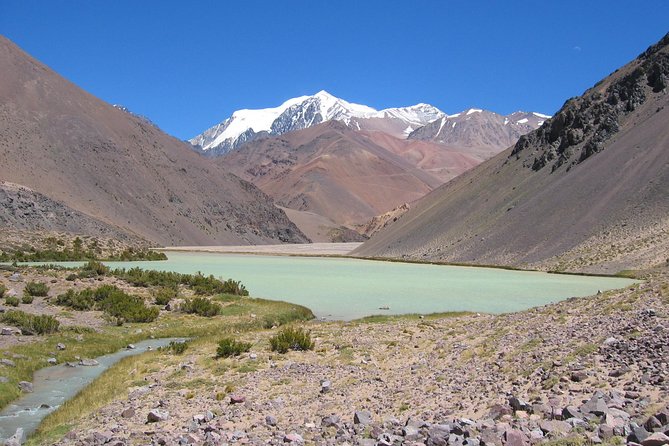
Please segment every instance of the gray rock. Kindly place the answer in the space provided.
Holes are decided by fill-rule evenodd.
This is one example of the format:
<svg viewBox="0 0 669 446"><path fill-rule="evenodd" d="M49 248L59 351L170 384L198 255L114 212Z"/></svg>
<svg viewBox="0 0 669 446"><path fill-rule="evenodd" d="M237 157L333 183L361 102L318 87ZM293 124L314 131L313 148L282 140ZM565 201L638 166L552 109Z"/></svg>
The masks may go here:
<svg viewBox="0 0 669 446"><path fill-rule="evenodd" d="M576 382L581 382L585 380L588 376L586 372L581 370L577 371L575 371L571 373L570 377L571 381Z"/></svg>
<svg viewBox="0 0 669 446"><path fill-rule="evenodd" d="M57 349L61 351L66 349L66 346L62 343L58 343L56 346Z"/></svg>
<svg viewBox="0 0 669 446"><path fill-rule="evenodd" d="M147 422L151 423L165 421L169 419L169 412L165 410L159 409L152 409L148 414L147 418Z"/></svg>
<svg viewBox="0 0 669 446"><path fill-rule="evenodd" d="M505 446L528 446L530 443L530 441L526 434L520 430L516 429L506 430L504 437L505 437Z"/></svg>
<svg viewBox="0 0 669 446"><path fill-rule="evenodd" d="M640 443L644 446L660 446L664 445L669 444L669 436L661 432L655 432L647 437L647 438Z"/></svg>
<svg viewBox="0 0 669 446"><path fill-rule="evenodd" d="M136 413L134 408L125 408L121 413L121 417L127 419L132 418L136 415L134 414Z"/></svg>
<svg viewBox="0 0 669 446"><path fill-rule="evenodd" d="M372 424L373 420L371 413L368 411L356 411L354 414L354 424L358 424L367 425Z"/></svg>
<svg viewBox="0 0 669 446"><path fill-rule="evenodd" d="M491 407L488 417L494 420L498 420L505 415L513 415L513 410L511 406L504 404L496 404Z"/></svg>
<svg viewBox="0 0 669 446"><path fill-rule="evenodd" d="M9 281L12 282L19 282L23 281L22 275L18 273L14 273L9 277Z"/></svg>
<svg viewBox="0 0 669 446"><path fill-rule="evenodd" d="M192 433L187 433L189 434L182 435L179 440L179 444L197 444L201 442L201 439L196 434Z"/></svg>
<svg viewBox="0 0 669 446"><path fill-rule="evenodd" d="M532 406L527 402L516 397L513 397L509 398L509 404L514 411L524 411L530 413L532 413Z"/></svg>
<svg viewBox="0 0 669 446"><path fill-rule="evenodd" d="M405 439L405 440L409 441L413 441L418 440L421 436L420 432L418 428L414 426L406 425L408 426L403 427L401 432Z"/></svg>
<svg viewBox="0 0 669 446"><path fill-rule="evenodd" d="M15 289L11 288L13 289L9 289L6 293L5 291L5 297L18 297L19 294L18 293Z"/></svg>
<svg viewBox="0 0 669 446"><path fill-rule="evenodd" d="M598 436L603 440L607 440L611 439L614 435L614 428L605 424L603 424L599 426L598 432Z"/></svg>
<svg viewBox="0 0 669 446"><path fill-rule="evenodd" d="M544 438L544 434L542 430L540 429L533 429L530 433L530 441L533 442L541 440Z"/></svg>
<svg viewBox="0 0 669 446"><path fill-rule="evenodd" d="M53 357L47 359L47 363L51 365L54 365L58 363L57 359Z"/></svg>
<svg viewBox="0 0 669 446"><path fill-rule="evenodd" d="M21 445L23 440L24 432L23 428L17 428L13 436L12 436L6 440L5 439L4 445L7 446L19 446Z"/></svg>
<svg viewBox="0 0 669 446"><path fill-rule="evenodd" d="M608 409L607 405L603 398L595 395L587 402L580 407L580 411L585 414L591 413L598 416L602 416L607 413Z"/></svg>
<svg viewBox="0 0 669 446"><path fill-rule="evenodd" d="M304 441L303 437L299 434L295 433L291 433L284 436L283 441L285 443L304 444Z"/></svg>
<svg viewBox="0 0 669 446"><path fill-rule="evenodd" d="M328 415L330 416L323 417L321 421L321 425L325 427L338 427L340 420L339 416L333 415Z"/></svg>
<svg viewBox="0 0 669 446"><path fill-rule="evenodd" d="M662 427L662 424L657 417L654 416L650 416L644 424L644 427L649 431L653 431L654 429Z"/></svg>
<svg viewBox="0 0 669 446"><path fill-rule="evenodd" d="M628 441L630 441L635 442L640 444L650 436L650 433L643 427L638 426L634 428L633 428L631 433L628 437Z"/></svg>
<svg viewBox="0 0 669 446"><path fill-rule="evenodd" d="M570 432L572 430L572 426L568 422L564 421L556 420L544 420L539 423L539 427L545 434L566 433Z"/></svg>
<svg viewBox="0 0 669 446"><path fill-rule="evenodd" d="M12 327L3 327L0 331L0 335L5 336L11 336L17 334L21 334L21 332L19 329Z"/></svg>
<svg viewBox="0 0 669 446"><path fill-rule="evenodd" d="M126 348L129 350L134 350L136 348L134 344L128 344Z"/></svg>
<svg viewBox="0 0 669 446"><path fill-rule="evenodd" d="M565 420L571 418L580 418L582 415L580 411L577 407L573 406L566 406L562 411L562 415Z"/></svg>
<svg viewBox="0 0 669 446"><path fill-rule="evenodd" d="M320 392L323 393L328 393L331 389L331 381L327 380L325 380L321 382L321 388Z"/></svg>
<svg viewBox="0 0 669 446"><path fill-rule="evenodd" d="M97 360L93 359L84 358L79 361L79 365L84 366L98 366L99 364L99 362Z"/></svg>
<svg viewBox="0 0 669 446"><path fill-rule="evenodd" d="M16 367L16 365L14 361L5 358L1 358L3 359L0 359L0 365L6 366L9 367Z"/></svg>
<svg viewBox="0 0 669 446"><path fill-rule="evenodd" d="M9 379L8 378L4 376L0 376L0 383L5 383L9 382Z"/></svg>
<svg viewBox="0 0 669 446"><path fill-rule="evenodd" d="M25 393L32 393L33 391L33 385L31 382L25 381L19 381L18 385L21 391Z"/></svg>
<svg viewBox="0 0 669 446"><path fill-rule="evenodd" d="M428 440L427 444L430 446L444 446L448 444L448 440L450 435L450 426L441 424L433 424L428 430Z"/></svg>
<svg viewBox="0 0 669 446"><path fill-rule="evenodd" d="M276 417L271 415L267 415L265 418L265 421L268 426L276 426L277 424L277 419Z"/></svg>

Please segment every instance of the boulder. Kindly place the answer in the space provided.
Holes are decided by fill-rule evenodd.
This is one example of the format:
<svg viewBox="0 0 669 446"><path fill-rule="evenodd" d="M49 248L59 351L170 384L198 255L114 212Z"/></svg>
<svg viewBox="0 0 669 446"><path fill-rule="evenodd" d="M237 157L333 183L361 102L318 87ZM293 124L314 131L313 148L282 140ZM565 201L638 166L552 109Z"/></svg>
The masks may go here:
<svg viewBox="0 0 669 446"><path fill-rule="evenodd" d="M555 434L557 433L562 434L571 432L572 428L571 424L565 421L555 420L544 420L539 423L539 427L546 435L551 434Z"/></svg>
<svg viewBox="0 0 669 446"><path fill-rule="evenodd" d="M9 277L9 281L12 282L21 282L23 279L20 273L14 273Z"/></svg>
<svg viewBox="0 0 669 446"><path fill-rule="evenodd" d="M57 349L61 351L66 349L66 346L62 343L58 343L56 346Z"/></svg>
<svg viewBox="0 0 669 446"><path fill-rule="evenodd" d="M421 437L419 429L417 427L407 425L407 426L403 427L401 432L403 436L406 441L413 441L417 440Z"/></svg>
<svg viewBox="0 0 669 446"><path fill-rule="evenodd" d="M79 365L84 366L98 366L99 364L99 362L97 360L93 359L84 358L79 361Z"/></svg>
<svg viewBox="0 0 669 446"><path fill-rule="evenodd" d="M56 365L58 362L56 358L52 357L47 359L47 363L51 365Z"/></svg>
<svg viewBox="0 0 669 446"><path fill-rule="evenodd" d="M590 413L599 416L603 416L608 412L608 408L606 403L602 397L595 395L587 402L580 407L580 411L585 414Z"/></svg>
<svg viewBox="0 0 669 446"><path fill-rule="evenodd" d="M5 439L4 445L7 446L19 446L21 445L23 440L24 432L23 428L17 428L14 434L6 440Z"/></svg>
<svg viewBox="0 0 669 446"><path fill-rule="evenodd" d="M650 436L650 434L644 427L638 426L634 428L633 428L631 433L630 434L627 439L632 442L638 443L640 444Z"/></svg>
<svg viewBox="0 0 669 446"><path fill-rule="evenodd" d="M373 421L371 413L368 411L356 411L354 414L354 424L368 425L372 423Z"/></svg>
<svg viewBox="0 0 669 446"><path fill-rule="evenodd" d="M5 358L1 358L3 359L0 359L0 365L1 365L9 367L16 367L16 365L13 361Z"/></svg>
<svg viewBox="0 0 669 446"><path fill-rule="evenodd" d="M121 417L127 419L132 418L136 415L134 414L136 413L134 408L125 408L121 413Z"/></svg>
<svg viewBox="0 0 669 446"><path fill-rule="evenodd" d="M669 444L669 436L661 432L656 432L651 434L644 440L640 443L644 446L660 446L664 445Z"/></svg>
<svg viewBox="0 0 669 446"><path fill-rule="evenodd" d="M284 436L283 441L285 443L304 444L304 440L302 436L296 433L291 433Z"/></svg>
<svg viewBox="0 0 669 446"><path fill-rule="evenodd" d="M532 413L532 406L527 402L516 397L513 397L509 398L509 404L514 411L523 411L528 413Z"/></svg>
<svg viewBox="0 0 669 446"><path fill-rule="evenodd" d="M325 427L338 427L338 426L340 422L340 418L336 415L328 415L330 416L323 417L321 421L321 425Z"/></svg>
<svg viewBox="0 0 669 446"><path fill-rule="evenodd" d="M277 424L277 419L276 417L271 415L267 415L265 418L265 423L269 426L276 426Z"/></svg>
<svg viewBox="0 0 669 446"><path fill-rule="evenodd" d="M25 381L19 381L18 385L21 391L25 393L32 393L33 391L33 385L31 382Z"/></svg>
<svg viewBox="0 0 669 446"><path fill-rule="evenodd" d="M428 443L427 441L428 446L447 446L450 435L450 426L441 424L433 424L428 430Z"/></svg>
<svg viewBox="0 0 669 446"><path fill-rule="evenodd" d="M512 429L506 431L504 435L505 443L506 446L529 446L530 441L526 434L520 430L516 429Z"/></svg>
<svg viewBox="0 0 669 446"><path fill-rule="evenodd" d="M151 423L165 421L169 419L169 412L165 410L159 409L152 409L148 414L147 418L147 422Z"/></svg>
<svg viewBox="0 0 669 446"><path fill-rule="evenodd" d="M8 383L9 381L9 379L8 378L4 376L0 376L0 383Z"/></svg>
<svg viewBox="0 0 669 446"><path fill-rule="evenodd" d="M502 404L496 404L491 407L488 417L494 420L497 420L501 418L505 415L513 415L513 410L510 405Z"/></svg>
<svg viewBox="0 0 669 446"><path fill-rule="evenodd" d="M244 403L246 399L245 396L241 395L234 394L230 396L230 404L239 404Z"/></svg>
<svg viewBox="0 0 669 446"><path fill-rule="evenodd" d="M566 406L562 411L562 415L563 419L576 418L580 418L582 415L580 411L577 407L573 406Z"/></svg>
<svg viewBox="0 0 669 446"><path fill-rule="evenodd" d="M331 381L327 380L325 380L321 382L321 387L320 392L323 393L328 393L331 389Z"/></svg>

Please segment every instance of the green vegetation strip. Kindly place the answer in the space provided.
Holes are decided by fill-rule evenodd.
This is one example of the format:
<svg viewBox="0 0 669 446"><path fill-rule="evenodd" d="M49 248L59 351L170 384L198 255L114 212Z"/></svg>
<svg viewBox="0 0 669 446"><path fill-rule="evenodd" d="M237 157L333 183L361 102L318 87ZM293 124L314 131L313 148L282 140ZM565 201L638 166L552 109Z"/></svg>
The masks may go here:
<svg viewBox="0 0 669 446"><path fill-rule="evenodd" d="M308 308L284 302L245 297L249 294L240 283L232 280L222 281L210 276L181 274L168 272L145 271L136 268L111 270L101 263L92 261L80 268L71 270L75 278L103 276L113 276L139 287L152 287L155 300L169 300L178 294L178 286L184 286L198 295L211 296L211 300L199 297L189 300L198 302L194 308L205 308L203 318L198 309L191 314L176 311L164 313L158 318L149 318L143 323L128 323L127 315L141 310L136 298L111 285L104 285L92 290L65 293L57 298L58 303L74 309L98 308L122 319L121 324L108 326L98 331L84 327L59 327L58 321L49 316L36 316L14 310L0 316L2 322L16 326L30 333L51 333L35 342L13 346L1 352L0 357L14 361L14 367L3 367L2 374L10 380L6 383L0 383L0 409L21 395L17 383L21 381L32 381L34 371L48 366L47 359L53 357L60 363L71 362L79 358L93 358L118 351L128 345L149 338L183 337L192 339L192 343L212 343L225 336L253 331L292 322L313 319L314 315ZM131 365L143 361L146 353L135 357L125 359L111 368L74 398L46 418L29 444L49 443L67 432L67 428L110 401L131 385L125 369ZM170 346L162 354L180 354L181 346ZM157 308L142 301L141 306L157 313ZM65 350L59 350L57 344L65 344Z"/></svg>

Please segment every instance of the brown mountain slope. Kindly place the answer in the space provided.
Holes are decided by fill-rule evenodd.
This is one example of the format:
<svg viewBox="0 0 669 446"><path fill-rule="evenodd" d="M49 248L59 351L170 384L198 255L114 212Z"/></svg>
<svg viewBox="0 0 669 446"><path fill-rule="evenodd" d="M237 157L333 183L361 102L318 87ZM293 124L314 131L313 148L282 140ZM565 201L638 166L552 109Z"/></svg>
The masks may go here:
<svg viewBox="0 0 669 446"><path fill-rule="evenodd" d="M119 228L162 244L263 243L285 241L299 242L306 239L264 193L193 152L187 145L163 133L155 127L86 93L29 56L4 37L0 39L0 179L27 186L36 192L114 228Z"/></svg>
<svg viewBox="0 0 669 446"><path fill-rule="evenodd" d="M478 263L541 266L545 268L613 272L624 268L646 266L666 261L669 249L669 96L666 91L669 74L669 34L637 59L593 87L581 97L567 101L558 114L541 128L520 139L515 146L432 192L398 220L367 242L356 253L360 255L404 257Z"/></svg>
<svg viewBox="0 0 669 446"><path fill-rule="evenodd" d="M403 203L416 200L440 184L440 179L417 167L402 157L376 144L367 137L350 129L338 121L330 121L313 127L262 140L252 142L216 160L244 179L251 181L271 196L282 206L302 211L309 211L326 217L339 224L351 224L364 222L377 215Z"/></svg>

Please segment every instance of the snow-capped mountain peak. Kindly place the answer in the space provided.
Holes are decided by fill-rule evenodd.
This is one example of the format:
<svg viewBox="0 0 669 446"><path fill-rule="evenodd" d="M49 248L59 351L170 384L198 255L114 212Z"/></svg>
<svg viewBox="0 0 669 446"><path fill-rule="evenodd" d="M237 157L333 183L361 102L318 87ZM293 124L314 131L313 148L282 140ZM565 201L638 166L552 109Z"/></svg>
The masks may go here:
<svg viewBox="0 0 669 446"><path fill-rule="evenodd" d="M193 145L204 151L210 151L215 154L223 154L247 142L265 135L277 135L309 127L327 121L336 120L358 130L366 126L366 123L379 120L389 120L394 122L394 126L403 130L398 131L406 136L413 130L445 115L438 108L422 103L410 107L392 108L379 111L367 106L346 101L332 95L324 89L313 95L297 97L286 101L278 107L252 110L248 109L237 110L226 120L212 127L189 141ZM374 126L370 126L373 131Z"/></svg>

